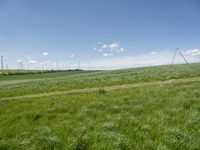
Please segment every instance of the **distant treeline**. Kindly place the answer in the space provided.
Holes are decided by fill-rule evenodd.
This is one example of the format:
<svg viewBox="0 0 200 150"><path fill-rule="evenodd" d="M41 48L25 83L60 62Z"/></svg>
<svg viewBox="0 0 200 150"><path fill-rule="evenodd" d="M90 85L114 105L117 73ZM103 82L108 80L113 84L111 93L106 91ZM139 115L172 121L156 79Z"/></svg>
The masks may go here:
<svg viewBox="0 0 200 150"><path fill-rule="evenodd" d="M75 71L82 71L84 70L76 69L74 70L0 70L0 76L15 75L24 75L28 74L26 75L31 74L40 74L47 73L60 72Z"/></svg>

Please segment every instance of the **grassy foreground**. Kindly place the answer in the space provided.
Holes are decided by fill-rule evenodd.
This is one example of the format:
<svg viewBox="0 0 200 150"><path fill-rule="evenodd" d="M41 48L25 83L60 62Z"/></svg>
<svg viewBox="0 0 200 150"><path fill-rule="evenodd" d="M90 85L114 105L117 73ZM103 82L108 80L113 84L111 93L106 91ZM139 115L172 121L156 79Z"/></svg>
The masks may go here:
<svg viewBox="0 0 200 150"><path fill-rule="evenodd" d="M80 150L84 150L89 149L94 150L98 149L102 150L109 149L127 150L138 149L186 149L199 149L200 143L200 81L192 81L185 83L171 83L164 85L155 85L112 91L106 91L101 88L98 92L85 93L67 94L34 98L21 99L9 101L0 101L0 150L12 149L37 150L59 149ZM174 66L177 70L170 75L170 68L161 67L123 70L97 73L93 73L64 77L58 77L56 82L47 83L40 86L53 86L61 80L64 82L69 78L76 82L76 77L84 78L83 86L87 80L84 80L88 76L98 78L96 74L108 77L105 85L120 85L123 80L127 83L164 80L174 78L176 73L177 78L197 77L200 73L198 69L198 63L191 66L190 74L188 66ZM20 87L25 90L24 86L29 83L12 83L7 88L13 86L10 95L14 95L16 90ZM137 77L133 76L133 80L126 81L127 78L131 79L131 77L124 78L128 71L131 74L137 73ZM166 73L158 71L168 69L167 76L162 75ZM111 76L115 76L115 80L122 79L119 81L109 80ZM37 84L41 81L31 81L30 84ZM49 79L45 79L41 82L49 82ZM94 82L100 84L103 79ZM141 77L140 81L135 79ZM78 85L78 81L73 84ZM149 76L149 78L141 78ZM57 87L62 87L64 84Z"/></svg>

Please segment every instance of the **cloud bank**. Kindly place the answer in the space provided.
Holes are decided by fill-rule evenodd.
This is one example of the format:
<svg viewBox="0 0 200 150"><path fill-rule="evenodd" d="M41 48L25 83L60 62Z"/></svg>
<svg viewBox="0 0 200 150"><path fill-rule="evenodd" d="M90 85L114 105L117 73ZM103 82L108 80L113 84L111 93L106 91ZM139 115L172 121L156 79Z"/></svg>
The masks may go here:
<svg viewBox="0 0 200 150"><path fill-rule="evenodd" d="M50 54L48 52L44 52L43 51L42 56L48 56Z"/></svg>
<svg viewBox="0 0 200 150"><path fill-rule="evenodd" d="M185 52L184 53L185 55L194 56L200 57L200 49L191 49L193 50L188 50Z"/></svg>
<svg viewBox="0 0 200 150"><path fill-rule="evenodd" d="M95 45L95 47L93 47L93 50L97 51L103 54L102 55L102 56L107 57L111 57L119 53L125 52L123 51L125 50L122 46L121 48L120 42L115 42L107 44L109 43L107 43L97 42Z"/></svg>
<svg viewBox="0 0 200 150"><path fill-rule="evenodd" d="M79 61L80 61L80 69L99 70L105 70L120 69L127 68L142 67L149 66L162 65L171 64L173 56L174 56L174 51L152 51L145 54L128 56L120 56L118 55L114 57L114 54L117 54L116 49L120 49L123 47L120 47L112 43L113 44L108 44L103 46L103 43L101 43L101 48L104 52L100 52L104 57L95 60L95 59L88 61L88 60L77 60L72 53L69 57L72 59L64 60L59 60L58 65L59 69L63 70L68 69L78 69L79 63ZM17 62L15 61L14 65L8 65L13 68L17 68L17 64L21 63L22 62L25 69L29 67L31 67L28 69L40 69L44 68L53 69L57 69L57 63L55 58L55 60L51 60L41 61L38 59L33 59L28 56L26 56L22 59L18 59ZM195 49L183 50L182 51L183 54L189 63L191 63L200 62L200 49L196 48ZM185 63L185 62L179 53L177 53L174 63L176 64ZM105 52L105 51L109 46L109 52ZM111 48L115 50L115 52L111 52Z"/></svg>

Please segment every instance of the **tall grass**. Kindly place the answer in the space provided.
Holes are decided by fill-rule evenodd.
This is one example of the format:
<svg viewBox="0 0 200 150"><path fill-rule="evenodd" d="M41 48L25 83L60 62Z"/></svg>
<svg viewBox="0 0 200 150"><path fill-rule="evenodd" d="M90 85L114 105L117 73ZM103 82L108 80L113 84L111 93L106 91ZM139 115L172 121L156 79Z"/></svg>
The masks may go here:
<svg viewBox="0 0 200 150"><path fill-rule="evenodd" d="M98 92L83 94L70 94L58 96L44 97L32 99L9 101L2 101L0 105L0 149L67 149L71 150L84 149L89 149L93 150L100 149L159 149L199 149L200 145L200 134L199 130L200 126L200 82L193 82L185 84L175 84L159 86L144 87L108 92L102 92L101 88Z"/></svg>
<svg viewBox="0 0 200 150"><path fill-rule="evenodd" d="M97 87L98 90L92 93L67 94L35 98L20 99L9 101L0 101L0 150L28 150L44 150L48 149L57 150L67 149L72 150L94 150L98 149L103 150L107 150L116 149L120 150L145 149L176 149L197 150L200 146L200 85L200 81L183 83L176 83L156 85L113 91L105 91L105 86L135 83L184 78L200 77L200 64L192 64L190 65L184 65L164 66L108 71L77 73L67 74L69 73L55 73L35 75L5 76L0 78L0 97L7 97L21 95L67 90L91 87Z"/></svg>

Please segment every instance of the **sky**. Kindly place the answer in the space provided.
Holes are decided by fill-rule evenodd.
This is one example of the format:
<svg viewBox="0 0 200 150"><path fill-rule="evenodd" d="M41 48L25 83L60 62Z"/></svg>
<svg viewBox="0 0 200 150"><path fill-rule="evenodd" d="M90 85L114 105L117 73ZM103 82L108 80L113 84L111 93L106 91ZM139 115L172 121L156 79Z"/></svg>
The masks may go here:
<svg viewBox="0 0 200 150"><path fill-rule="evenodd" d="M32 69L56 69L74 69L78 67L79 61L81 69L114 69L136 67L155 65L169 64L177 47L181 50L189 62L200 62L200 0L104 0L38 0L0 0L0 55L4 56L4 68L9 67L14 69L22 67L25 69L31 68ZM183 63L183 60L178 54L175 63Z"/></svg>

